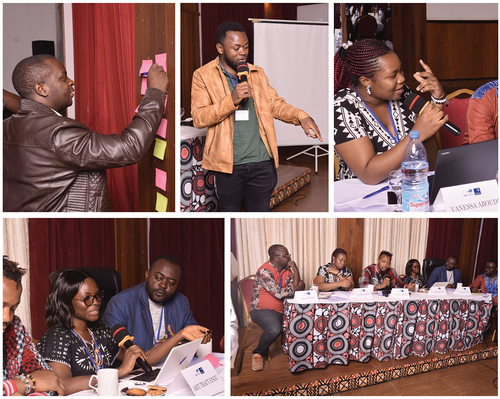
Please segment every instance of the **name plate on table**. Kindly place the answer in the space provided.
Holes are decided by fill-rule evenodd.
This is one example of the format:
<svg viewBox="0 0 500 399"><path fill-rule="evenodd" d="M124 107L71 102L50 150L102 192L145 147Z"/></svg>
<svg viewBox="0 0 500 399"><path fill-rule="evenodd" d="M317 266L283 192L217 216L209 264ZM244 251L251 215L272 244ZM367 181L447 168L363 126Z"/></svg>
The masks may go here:
<svg viewBox="0 0 500 399"><path fill-rule="evenodd" d="M209 360L205 360L197 364L189 367L181 371L168 389L171 393L179 391L186 386L189 387L196 396L213 396L224 391L224 384Z"/></svg>
<svg viewBox="0 0 500 399"><path fill-rule="evenodd" d="M365 288L354 288L351 292L350 300L357 299L364 299L362 300L369 299L373 299L373 288L371 289L367 287L363 287Z"/></svg>
<svg viewBox="0 0 500 399"><path fill-rule="evenodd" d="M470 287L465 287L461 286L463 287L457 287L453 293L451 294L456 295L471 295Z"/></svg>
<svg viewBox="0 0 500 399"><path fill-rule="evenodd" d="M394 288L391 290L390 297L392 298L409 299L410 297L409 292L407 288Z"/></svg>
<svg viewBox="0 0 500 399"><path fill-rule="evenodd" d="M311 303L318 302L318 292L315 290L310 290L308 291L295 291L294 300L302 302L306 302Z"/></svg>
<svg viewBox="0 0 500 399"><path fill-rule="evenodd" d="M496 180L485 181L454 186L441 188L435 201L433 207L434 210L445 210L449 212L498 212L498 186Z"/></svg>
<svg viewBox="0 0 500 399"><path fill-rule="evenodd" d="M447 295L447 292L445 287L443 286L434 286L429 289L428 295Z"/></svg>

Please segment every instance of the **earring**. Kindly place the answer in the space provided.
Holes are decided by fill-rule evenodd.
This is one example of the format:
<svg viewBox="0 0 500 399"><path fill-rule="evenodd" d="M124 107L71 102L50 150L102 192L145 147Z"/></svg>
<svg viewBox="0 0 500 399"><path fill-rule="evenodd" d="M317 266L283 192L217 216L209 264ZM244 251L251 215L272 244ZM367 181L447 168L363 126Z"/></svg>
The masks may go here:
<svg viewBox="0 0 500 399"><path fill-rule="evenodd" d="M368 87L367 85L366 90L369 96L370 94L371 96L371 90L369 85Z"/></svg>

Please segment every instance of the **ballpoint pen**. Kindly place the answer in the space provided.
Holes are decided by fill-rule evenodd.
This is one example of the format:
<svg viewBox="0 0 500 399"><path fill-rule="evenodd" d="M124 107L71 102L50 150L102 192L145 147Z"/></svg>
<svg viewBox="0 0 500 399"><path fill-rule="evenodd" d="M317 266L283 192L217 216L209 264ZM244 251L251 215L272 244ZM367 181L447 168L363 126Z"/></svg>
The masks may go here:
<svg viewBox="0 0 500 399"><path fill-rule="evenodd" d="M363 197L362 199L366 199L389 189L389 186L384 186L384 187Z"/></svg>

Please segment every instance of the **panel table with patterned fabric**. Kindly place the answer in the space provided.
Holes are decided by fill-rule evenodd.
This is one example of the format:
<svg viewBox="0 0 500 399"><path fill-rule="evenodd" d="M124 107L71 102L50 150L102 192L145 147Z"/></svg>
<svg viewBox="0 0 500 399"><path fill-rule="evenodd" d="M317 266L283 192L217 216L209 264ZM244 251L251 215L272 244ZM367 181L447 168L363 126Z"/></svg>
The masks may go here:
<svg viewBox="0 0 500 399"><path fill-rule="evenodd" d="M213 212L217 210L217 199L215 193L213 172L202 169L203 150L206 137L206 129L202 130L191 127L182 126L181 131L181 188L181 212Z"/></svg>
<svg viewBox="0 0 500 399"><path fill-rule="evenodd" d="M482 337L488 322L492 307L491 298L485 297L465 298L450 296L441 298L431 297L421 294L413 294L409 300L397 300L377 299L378 295L374 294L375 300L370 302L342 301L323 301L319 303L300 304L292 300L285 300L283 324L283 350L289 355L289 370L295 372L315 368L323 368L330 364L346 365L351 361L367 362L373 357L380 361L392 359L404 359L411 355L425 357L431 352L442 353L465 350L482 342Z"/></svg>

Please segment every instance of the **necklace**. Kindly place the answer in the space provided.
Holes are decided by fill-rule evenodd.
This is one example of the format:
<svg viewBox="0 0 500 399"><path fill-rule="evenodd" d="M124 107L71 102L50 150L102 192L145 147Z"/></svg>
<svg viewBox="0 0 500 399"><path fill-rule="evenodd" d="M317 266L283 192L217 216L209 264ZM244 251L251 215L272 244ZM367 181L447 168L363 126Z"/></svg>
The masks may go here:
<svg viewBox="0 0 500 399"><path fill-rule="evenodd" d="M73 329L72 330L77 336L80 340L84 347L89 357L96 372L99 369L103 369L103 358L94 336L90 329L87 326L87 331L88 331L92 339L94 345L94 349L92 352L87 346L86 342L80 334Z"/></svg>

